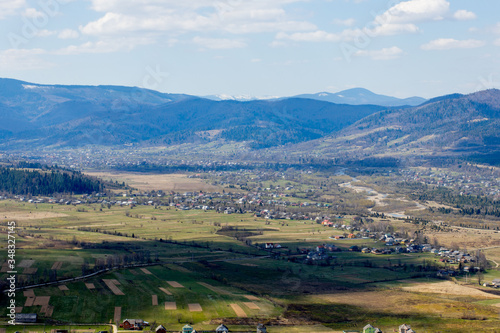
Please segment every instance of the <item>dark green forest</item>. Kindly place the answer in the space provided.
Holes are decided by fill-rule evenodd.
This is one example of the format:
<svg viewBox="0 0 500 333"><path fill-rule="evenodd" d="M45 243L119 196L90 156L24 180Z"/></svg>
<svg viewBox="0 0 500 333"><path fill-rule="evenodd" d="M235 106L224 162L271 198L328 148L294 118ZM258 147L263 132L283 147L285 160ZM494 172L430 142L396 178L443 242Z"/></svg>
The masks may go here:
<svg viewBox="0 0 500 333"><path fill-rule="evenodd" d="M87 193L98 192L102 190L103 186L101 182L77 172L72 172L57 170L44 171L16 169L4 167L0 167L0 192L5 192L18 195L52 195L58 193L62 193L83 194Z"/></svg>

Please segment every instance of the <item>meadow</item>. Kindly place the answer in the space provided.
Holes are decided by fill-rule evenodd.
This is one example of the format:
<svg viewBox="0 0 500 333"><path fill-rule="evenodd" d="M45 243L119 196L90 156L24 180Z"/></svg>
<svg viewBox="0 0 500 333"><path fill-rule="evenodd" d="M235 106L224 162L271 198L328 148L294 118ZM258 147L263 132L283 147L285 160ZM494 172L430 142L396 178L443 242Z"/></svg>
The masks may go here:
<svg viewBox="0 0 500 333"><path fill-rule="evenodd" d="M385 248L384 244L373 239L333 239L329 237L346 234L343 230L325 227L311 220L275 220L256 217L251 214L225 214L210 210L181 210L174 207L142 205L128 206L92 204L81 205L36 204L3 199L0 203L0 259L3 264L6 258L6 221L17 221L16 254L22 283L29 284L79 276L96 268L115 267L107 272L82 280L32 289L36 297L50 296L49 307L30 304L29 296L18 290L16 301L23 313L38 313L44 321L70 325L77 323L110 324L128 318L139 318L177 330L187 323L194 324L196 329L213 329L222 321L235 330L254 330L257 323L265 323L274 332L334 332L350 329L359 330L368 323L389 331L407 321L416 331L431 332L494 332L500 326L498 294L486 293L473 294L470 290L489 289L478 286L476 276L459 277L451 281L436 280L430 267L443 267L435 255L428 253L411 253L380 255L348 251L351 246ZM388 221L393 228L411 233L423 229L430 240L436 237L444 246L458 242L462 248L472 242L483 244L493 267L484 274L484 279L499 278L500 271L495 264L500 254L495 244L496 234L494 230L436 230L400 219L373 216L374 223ZM333 244L343 250L332 254L327 262L306 264L298 249L311 249L324 244ZM317 180L314 175L307 175L309 186L292 181L280 181L279 186L297 186L296 194L307 196ZM390 200L379 197L376 205L388 211L395 209L410 209L395 197ZM346 191L345 196L354 200L366 200L367 194L352 192L346 189L330 195L338 202L341 191ZM344 214L336 222L349 225L356 219L356 215ZM270 251L258 246L267 243L281 244L282 248ZM0 316L6 316L6 298L0 300ZM339 184L350 179L341 175L329 180ZM200 179L189 179L189 184L176 186L187 190ZM261 186L277 186L276 182L266 181ZM453 283L455 289L441 283ZM145 267L122 267L140 264ZM2 269L2 281L7 276ZM292 200L304 200L296 196Z"/></svg>

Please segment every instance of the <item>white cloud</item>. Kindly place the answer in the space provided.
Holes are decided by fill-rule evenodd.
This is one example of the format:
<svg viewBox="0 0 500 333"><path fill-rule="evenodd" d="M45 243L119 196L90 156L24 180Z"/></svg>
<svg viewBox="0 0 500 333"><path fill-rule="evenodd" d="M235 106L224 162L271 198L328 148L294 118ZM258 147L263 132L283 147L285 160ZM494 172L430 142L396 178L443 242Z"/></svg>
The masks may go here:
<svg viewBox="0 0 500 333"><path fill-rule="evenodd" d="M77 38L79 37L79 33L77 31L70 29L64 29L58 34L58 38L63 39L72 39Z"/></svg>
<svg viewBox="0 0 500 333"><path fill-rule="evenodd" d="M4 71L15 70L33 70L49 68L54 66L54 64L46 61L39 57L48 53L44 50L40 49L7 49L9 50L0 51L0 70Z"/></svg>
<svg viewBox="0 0 500 333"><path fill-rule="evenodd" d="M444 16L449 10L450 3L445 0L409 0L396 4L381 15L380 15L375 18L375 22L380 24L413 23L428 21L433 21L442 20Z"/></svg>
<svg viewBox="0 0 500 333"><path fill-rule="evenodd" d="M34 8L27 8L24 12L24 16L31 19L35 19L41 17L46 16L46 14Z"/></svg>
<svg viewBox="0 0 500 333"><path fill-rule="evenodd" d="M396 24L389 23L385 24L382 24L371 29L367 27L363 31L369 36L388 36L400 34L405 33L415 33L419 31L419 28L414 24L410 23L400 24Z"/></svg>
<svg viewBox="0 0 500 333"><path fill-rule="evenodd" d="M25 0L3 0L1 1L0 2L0 19L3 19L9 16L17 14L19 9L23 8L27 5Z"/></svg>
<svg viewBox="0 0 500 333"><path fill-rule="evenodd" d="M421 46L422 50L440 50L459 49L476 48L484 46L486 42L472 39L465 40L447 39L443 38L441 39L434 40L428 43Z"/></svg>
<svg viewBox="0 0 500 333"><path fill-rule="evenodd" d="M456 20L464 21L465 20L473 20L477 18L477 16L475 13L465 10L459 10L455 12L453 16Z"/></svg>
<svg viewBox="0 0 500 333"><path fill-rule="evenodd" d="M419 29L416 23L428 21L435 21L442 20L449 10L450 3L445 0L410 0L396 4L383 13L375 17L374 21L364 28L364 32L370 36L385 36L406 33L417 33Z"/></svg>
<svg viewBox="0 0 500 333"><path fill-rule="evenodd" d="M372 58L374 60L391 60L399 58L403 53L403 49L402 51L399 47L393 46L395 47L388 48L384 48L380 50L360 50L358 51L353 55L358 56L363 56Z"/></svg>
<svg viewBox="0 0 500 333"><path fill-rule="evenodd" d="M225 49L242 48L247 46L244 42L237 40L226 39L214 38L210 38L194 37L193 42L203 47L203 48L214 49Z"/></svg>
<svg viewBox="0 0 500 333"><path fill-rule="evenodd" d="M45 29L41 29L43 30L39 30L36 34L36 36L41 37L48 37L56 34L58 32L54 31L52 31Z"/></svg>
<svg viewBox="0 0 500 333"><path fill-rule="evenodd" d="M288 3L304 1L307 0L276 0L272 1L254 0L228 0L224 1L202 0L179 1L167 0L144 0L139 2L131 0L92 0L92 9L105 14L99 19L88 23L80 28L82 33L92 35L115 35L123 33L137 32L146 33L173 33L217 31L224 31L232 33L251 33L268 32L313 30L317 26L305 21L297 21L289 18L283 6Z"/></svg>
<svg viewBox="0 0 500 333"><path fill-rule="evenodd" d="M355 25L356 21L355 19L351 18L343 20L339 19L335 19L333 22L334 24L342 26L351 27Z"/></svg>
<svg viewBox="0 0 500 333"><path fill-rule="evenodd" d="M319 30L312 32L304 32L289 34L281 32L276 35L276 39L281 40L290 40L300 42L337 42L341 40L341 37L338 35Z"/></svg>
<svg viewBox="0 0 500 333"><path fill-rule="evenodd" d="M500 39L498 39L494 41L494 45L499 46L500 46Z"/></svg>
<svg viewBox="0 0 500 333"><path fill-rule="evenodd" d="M139 37L124 37L120 38L112 38L104 40L93 42L88 42L78 45L71 45L50 53L58 55L67 55L90 54L94 54L109 53L121 51L128 51L132 50L136 46L141 45L145 45L153 43L153 40L147 37L137 38Z"/></svg>

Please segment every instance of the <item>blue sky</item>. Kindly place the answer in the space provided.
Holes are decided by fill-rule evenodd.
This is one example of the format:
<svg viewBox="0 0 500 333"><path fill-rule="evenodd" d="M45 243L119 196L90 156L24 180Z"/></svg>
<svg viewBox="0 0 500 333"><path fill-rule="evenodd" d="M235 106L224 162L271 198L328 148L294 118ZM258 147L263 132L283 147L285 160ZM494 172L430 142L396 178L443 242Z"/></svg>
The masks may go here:
<svg viewBox="0 0 500 333"><path fill-rule="evenodd" d="M9 77L37 83L140 86L165 92L201 95L220 94L263 96L286 96L324 91L335 92L354 87L363 87L378 93L401 97L419 96L430 97L456 92L467 93L500 86L500 1L496 0L308 0L68 0L0 0L0 77Z"/></svg>

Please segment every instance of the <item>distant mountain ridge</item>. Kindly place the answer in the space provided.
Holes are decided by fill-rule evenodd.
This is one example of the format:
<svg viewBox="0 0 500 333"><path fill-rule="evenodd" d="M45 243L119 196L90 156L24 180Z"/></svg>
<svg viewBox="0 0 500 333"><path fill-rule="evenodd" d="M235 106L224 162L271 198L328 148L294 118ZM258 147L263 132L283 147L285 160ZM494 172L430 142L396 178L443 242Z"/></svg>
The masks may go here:
<svg viewBox="0 0 500 333"><path fill-rule="evenodd" d="M433 99L417 107L386 110L375 113L364 118L338 132L317 140L301 144L294 149L301 151L306 150L319 154L344 155L355 156L361 153L365 156L398 156L402 157L415 156L455 156L459 157L470 156L491 161L491 158L498 159L500 151L500 90L491 89L467 95L455 94Z"/></svg>
<svg viewBox="0 0 500 333"><path fill-rule="evenodd" d="M323 92L312 94L302 94L289 97L262 96L258 97L246 95L229 95L225 94L204 96L200 97L218 101L227 100L242 101L265 100L275 100L291 98L298 98L318 100L337 104L360 105L376 105L388 107L415 106L419 105L427 101L427 100L421 97L413 97L402 99L384 95L376 94L364 88L354 88L335 93Z"/></svg>
<svg viewBox="0 0 500 333"><path fill-rule="evenodd" d="M163 145L193 142L205 143L214 140L246 142L253 148L261 148L315 139L342 129L370 114L384 109L384 107L371 105L364 106L337 105L332 103L306 99L289 99L240 102L236 101L213 101L193 96L178 94L166 94L141 88L113 86L74 86L34 84L10 79L0 79L0 147L6 148L80 146L95 144L111 146L131 143L147 145Z"/></svg>
<svg viewBox="0 0 500 333"><path fill-rule="evenodd" d="M10 79L0 79L0 150L75 147L90 145L115 146L121 145L160 146L191 143L198 147L211 143L236 143L240 146L257 149L270 148L270 154L286 149L300 154L337 157L399 156L404 158L427 156L473 156L490 161L493 157L500 159L500 90L493 89L467 95L455 94L433 98L417 106L388 107L377 105L358 105L340 104L308 98L285 98L273 100L253 100L244 102L232 100L215 101L183 94L169 94L133 87L109 86L73 86L36 84ZM366 95L365 90L354 90L352 97L361 92ZM274 151L273 147L287 145Z"/></svg>
<svg viewBox="0 0 500 333"><path fill-rule="evenodd" d="M413 97L402 99L394 97L376 94L364 88L354 88L335 93L324 92L313 94L305 94L294 96L296 98L304 98L320 100L338 104L361 105L367 105L367 104L384 106L389 107L412 106L416 106L426 102L426 99L419 97Z"/></svg>

